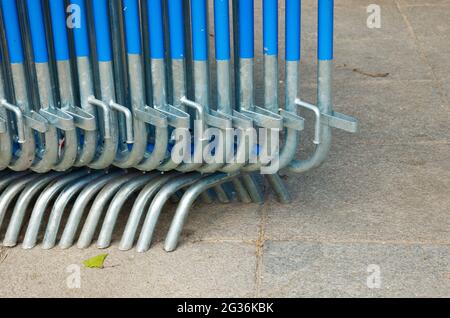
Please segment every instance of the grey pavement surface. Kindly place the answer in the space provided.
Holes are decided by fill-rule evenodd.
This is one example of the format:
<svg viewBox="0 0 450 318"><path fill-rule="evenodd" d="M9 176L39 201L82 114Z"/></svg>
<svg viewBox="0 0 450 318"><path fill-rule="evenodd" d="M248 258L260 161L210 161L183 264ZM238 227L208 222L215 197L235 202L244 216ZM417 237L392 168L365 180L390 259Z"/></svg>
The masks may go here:
<svg viewBox="0 0 450 318"><path fill-rule="evenodd" d="M116 243L104 252L109 253L103 270L87 269L81 266L82 261L102 252L95 248L43 251L39 248L27 252L20 248L0 249L0 297L22 296L67 297L172 297L176 296L197 297L390 297L450 297L450 0L336 0L336 40L335 109L360 119L361 131L357 136L335 131L334 144L327 163L318 169L302 175L286 174L285 179L293 195L293 203L286 205L278 204L270 190L266 187L266 203L262 206L237 203L227 205L199 203L193 210L183 233L183 240L178 250L169 254L163 251L162 242L176 205L166 207L158 227L157 240L148 253L120 252ZM303 5L303 31L302 98L315 102L316 1L304 0ZM366 28L367 6L372 3L381 5L382 29ZM73 272L72 264L80 265L81 288L68 288ZM306 143L298 154L302 158L312 146ZM256 87L261 91L262 83L259 75ZM307 140L311 140L311 128L308 124ZM257 68L260 73L263 66L258 62ZM256 100L261 101L263 94L259 93Z"/></svg>

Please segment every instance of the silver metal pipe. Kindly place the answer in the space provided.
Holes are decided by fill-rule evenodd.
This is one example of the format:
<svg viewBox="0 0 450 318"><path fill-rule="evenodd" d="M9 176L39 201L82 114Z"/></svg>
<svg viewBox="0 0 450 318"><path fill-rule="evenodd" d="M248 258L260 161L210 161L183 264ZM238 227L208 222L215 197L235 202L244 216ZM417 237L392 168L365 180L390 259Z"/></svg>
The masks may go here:
<svg viewBox="0 0 450 318"><path fill-rule="evenodd" d="M135 201L131 211L124 231L121 240L119 247L120 250L130 250L133 246L137 230L141 219L145 209L150 203L154 197L163 185L167 183L172 179L181 174L178 173L167 173L169 174L160 175L154 180L143 188Z"/></svg>
<svg viewBox="0 0 450 318"><path fill-rule="evenodd" d="M153 95L153 102L155 109L159 110L163 110L167 109L168 102L167 98L166 81L166 67L164 59L152 59L151 62L152 79ZM166 172L176 169L179 166L171 158L170 154L167 149L169 141L169 129L159 129L155 135L159 137L155 141L155 151L157 150L161 151L161 155L163 150L165 155L167 159L159 163L158 170Z"/></svg>
<svg viewBox="0 0 450 318"><path fill-rule="evenodd" d="M12 135L11 137L9 118L7 111L4 108L0 107L0 121L4 123L5 127L5 131L0 134L0 170L6 169L10 163L12 158ZM0 67L0 100L6 100L5 87L6 84L3 78L3 73Z"/></svg>
<svg viewBox="0 0 450 318"><path fill-rule="evenodd" d="M253 178L250 174L242 174L241 176L241 180L242 180L249 193L250 197L251 197L253 202L259 204L263 204L264 202L264 196Z"/></svg>
<svg viewBox="0 0 450 318"><path fill-rule="evenodd" d="M252 203L252 200L247 190L243 184L239 179L240 178L233 178L231 182L232 182L233 185L239 200L240 201L244 203Z"/></svg>
<svg viewBox="0 0 450 318"><path fill-rule="evenodd" d="M112 165L115 160L119 145L119 126L116 111L110 111L109 114L102 114L106 117L105 119L109 121L110 129L109 133L105 131L103 141L99 148L98 154L94 161L88 164L89 167L93 169L104 169ZM111 102L115 99L115 94L114 79L112 62L104 62L98 61L98 69L100 81L101 97L102 101L109 107Z"/></svg>
<svg viewBox="0 0 450 318"><path fill-rule="evenodd" d="M117 171L106 175L99 178L87 185L83 190L78 196L72 208L67 222L63 231L63 233L59 242L59 247L63 249L67 249L73 245L74 238L86 208L92 199L97 193L101 191L104 186L113 180L118 178L126 173L125 171Z"/></svg>
<svg viewBox="0 0 450 318"><path fill-rule="evenodd" d="M13 182L18 179L31 173L30 171L25 171L21 172L13 172L3 176L2 177L0 180L0 192L1 192L12 182Z"/></svg>
<svg viewBox="0 0 450 318"><path fill-rule="evenodd" d="M62 175L58 173L48 173L50 174L41 175L39 179L32 183L26 186L26 187L21 193L19 197L16 202L5 236L3 243L4 246L11 247L16 246L18 241L19 236L22 226L25 215L31 202L37 194L41 192L43 188L47 186L51 182Z"/></svg>
<svg viewBox="0 0 450 318"><path fill-rule="evenodd" d="M328 125L322 124L320 134L321 142L316 148L312 156L306 160L295 160L290 163L288 169L291 171L298 173L302 173L320 166L324 162L328 155L331 147L332 138L331 127ZM332 114L333 97L332 88L332 84L333 60L320 60L318 63L318 106L321 112L325 114Z"/></svg>
<svg viewBox="0 0 450 318"><path fill-rule="evenodd" d="M174 251L180 239L181 233L189 212L193 204L202 192L213 187L224 183L236 177L238 173L229 175L221 173L217 173L202 179L191 186L185 193L178 206L170 227L169 231L166 237L164 248L168 252Z"/></svg>
<svg viewBox="0 0 450 318"><path fill-rule="evenodd" d="M264 108L274 113L278 113L279 108L278 105L278 55L266 55L265 53L264 58Z"/></svg>
<svg viewBox="0 0 450 318"><path fill-rule="evenodd" d="M287 204L291 203L292 199L290 194L288 190L280 176L278 174L274 174L272 175L266 175L266 178L277 196L280 202L280 203Z"/></svg>
<svg viewBox="0 0 450 318"><path fill-rule="evenodd" d="M114 196L121 188L125 184L134 178L139 177L140 173L135 172L126 174L109 182L99 193L95 199L91 207L85 222L82 229L78 242L78 247L83 248L89 246L91 242L97 228L99 221L104 210L106 206Z"/></svg>
<svg viewBox="0 0 450 318"><path fill-rule="evenodd" d="M135 167L140 170L147 171L151 171L159 167L163 162L167 155L167 149L169 141L169 131L167 127L154 126L154 145L152 153L146 153L144 159L140 164ZM151 63L153 102L153 106L156 110L165 109L167 104L166 99L165 66L163 59L152 59ZM141 96L138 90L135 94L137 97ZM173 170L177 165L172 162ZM133 84L130 79L131 86ZM146 144L148 141L146 138ZM169 165L167 168L171 168Z"/></svg>
<svg viewBox="0 0 450 318"><path fill-rule="evenodd" d="M300 95L298 90L300 73L299 75L299 61L286 61L285 72L285 110L290 113L297 114L297 106L295 103L296 98ZM279 161L279 165L280 169L283 169L290 164L295 157L298 150L299 138L299 131L292 128L287 128L285 132L285 142L283 147L280 152Z"/></svg>
<svg viewBox="0 0 450 318"><path fill-rule="evenodd" d="M171 196L179 190L188 186L194 183L202 177L199 173L193 173L184 175L169 182L161 189L155 197L151 204L143 225L137 244L137 252L144 252L148 250L151 244L152 239L154 231L162 209Z"/></svg>
<svg viewBox="0 0 450 318"><path fill-rule="evenodd" d="M218 106L217 110L226 114L232 115L231 93L230 88L231 84L230 75L230 64L229 60L220 60L216 61L217 73L217 98Z"/></svg>
<svg viewBox="0 0 450 318"><path fill-rule="evenodd" d="M32 166L35 156L35 152L36 146L33 131L27 124L25 126L23 143L20 143L21 148L17 157L13 155L9 168L15 171L22 171L28 169ZM19 107L23 114L27 115L31 113L28 98L28 93L26 89L26 81L24 65L22 64L11 63L11 71L14 89L15 104Z"/></svg>
<svg viewBox="0 0 450 318"><path fill-rule="evenodd" d="M38 173L44 173L50 171L58 161L59 138L56 126L51 122L47 131L43 134L45 143L40 145L40 149L38 149L38 155L31 168L34 171ZM48 63L35 63L35 68L37 80L37 85L39 94L40 112L43 111L42 113L51 109L55 109L55 107L52 90L50 72Z"/></svg>
<svg viewBox="0 0 450 318"><path fill-rule="evenodd" d="M81 104L81 108L90 114L91 114L97 118L97 128L99 125L101 120L97 116L97 110L89 101L90 97L94 95L93 77L89 57L77 57L77 65L79 84L79 91ZM86 166L94 160L96 153L98 141L98 135L99 131L97 129L92 131L84 131L83 136L83 141L82 146L75 164L76 167Z"/></svg>
<svg viewBox="0 0 450 318"><path fill-rule="evenodd" d="M72 78L72 74L70 65L70 61L57 61L56 64L57 68L60 103L59 107L64 110L75 106ZM62 149L62 154L60 155L59 162L54 165L53 169L57 171L65 171L73 167L76 161L78 153L78 134L76 129L64 132L64 146Z"/></svg>
<svg viewBox="0 0 450 318"><path fill-rule="evenodd" d="M56 239L57 235L61 222L62 217L65 211L67 206L73 197L78 193L86 186L94 180L100 177L105 174L105 171L101 171L97 172L94 172L84 177L80 180L76 180L67 186L60 194L53 205L47 225L44 237L42 244L42 249L50 249L54 247L56 243Z"/></svg>
<svg viewBox="0 0 450 318"><path fill-rule="evenodd" d="M254 63L253 58L240 58L239 63L239 79L240 77L239 84L239 110L249 110L253 109L254 105L254 71L253 66L254 68Z"/></svg>
<svg viewBox="0 0 450 318"><path fill-rule="evenodd" d="M75 180L79 178L85 177L90 172L83 169L83 170L70 173L61 178L48 186L40 195L36 202L32 212L22 245L22 249L31 249L36 245L38 233L41 225L44 214L47 209L48 205L51 201L53 197L59 193L66 185Z"/></svg>
<svg viewBox="0 0 450 318"><path fill-rule="evenodd" d="M141 190L146 184L150 183L157 177L157 173L153 173L151 174L147 174L130 181L121 188L116 194L112 200L110 204L103 222L99 236L97 242L97 247L101 249L109 247L111 243L111 239L118 216L127 200L137 191ZM79 241L78 248L85 248L89 246L91 242L83 242Z"/></svg>
<svg viewBox="0 0 450 318"><path fill-rule="evenodd" d="M0 227L1 227L4 217L8 210L11 203L14 199L26 186L28 184L37 178L39 176L36 174L30 174L24 176L20 179L16 180L11 184L1 193L0 198Z"/></svg>
<svg viewBox="0 0 450 318"><path fill-rule="evenodd" d="M229 203L230 203L230 199L228 196L228 195L224 189L221 185L216 185L212 187L214 190L220 203L224 204Z"/></svg>
<svg viewBox="0 0 450 318"><path fill-rule="evenodd" d="M134 136L134 141L132 150L119 153L114 164L115 165L121 168L129 168L138 165L143 160L147 147L147 128L145 122L136 114L135 110L145 110L144 78L142 64L142 58L140 54L128 54L128 77L130 91L131 103L131 109L133 113L132 125Z"/></svg>

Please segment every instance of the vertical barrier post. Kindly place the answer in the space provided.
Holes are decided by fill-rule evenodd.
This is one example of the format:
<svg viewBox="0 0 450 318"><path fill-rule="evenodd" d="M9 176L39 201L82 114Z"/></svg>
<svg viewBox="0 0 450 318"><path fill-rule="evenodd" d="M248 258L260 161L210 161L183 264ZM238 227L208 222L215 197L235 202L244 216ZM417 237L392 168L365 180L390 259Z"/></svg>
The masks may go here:
<svg viewBox="0 0 450 318"><path fill-rule="evenodd" d="M9 121L8 119L9 117L7 111L2 107L0 107L0 117L1 123L4 127L5 131L0 132L0 170L3 170L7 168L12 158L12 146ZM1 67L3 62L2 52L0 52L0 101L6 100L6 96L5 87L6 83L3 77L3 68Z"/></svg>
<svg viewBox="0 0 450 318"><path fill-rule="evenodd" d="M184 29L183 6L182 0L168 0L169 29L170 39L170 52L172 63L173 107L174 106L184 111L185 109L181 102L181 98L186 95L186 85L185 62L185 48Z"/></svg>
<svg viewBox="0 0 450 318"><path fill-rule="evenodd" d="M94 93L93 75L91 66L90 51L85 0L70 0L70 5L66 11L73 15L72 20L68 20L69 26L73 32L77 68L80 99L82 109L91 114L97 118L97 125L100 126L100 122L96 109L88 100ZM98 130L92 131L85 131L80 139L82 147L79 155L75 164L78 167L87 165L94 160L96 153L98 141Z"/></svg>
<svg viewBox="0 0 450 318"><path fill-rule="evenodd" d="M214 14L215 36L215 46L217 70L217 82L218 110L227 114L232 114L231 96L230 87L231 84L230 79L230 34L229 15L230 13L228 0L214 0Z"/></svg>
<svg viewBox="0 0 450 318"><path fill-rule="evenodd" d="M115 90L113 69L112 60L112 52L108 5L108 0L96 0L91 2L94 18L95 34L97 54L98 69L100 82L101 99L105 105L103 107L110 107L115 97ZM114 162L118 148L118 123L116 111L111 110L108 118L111 132L110 136L105 136L104 143L99 156L95 161L90 163L89 167L96 169L103 169L109 166ZM107 116L103 109L103 116Z"/></svg>
<svg viewBox="0 0 450 318"><path fill-rule="evenodd" d="M318 3L318 89L318 110L323 114L332 115L333 111L332 107L333 101L332 84L333 61L334 21L334 0L319 0ZM310 170L319 166L323 163L327 156L331 147L332 135L330 124L321 124L320 129L321 142L316 147L314 154L309 159L300 161L293 161L289 166L289 170L300 173Z"/></svg>
<svg viewBox="0 0 450 318"><path fill-rule="evenodd" d="M209 80L208 57L208 36L207 13L207 5L206 0L191 0L191 13L193 53L195 96L195 101L203 106L206 112L208 112L210 98L209 93Z"/></svg>
<svg viewBox="0 0 450 318"><path fill-rule="evenodd" d="M15 0L1 0L1 7L3 16L6 39L11 67L11 71L14 90L15 103L23 114L30 114L31 110L29 103L24 66L24 55L17 8ZM13 157L9 167L13 170L22 171L30 168L35 157L35 140L31 128L25 126L25 142L16 142L16 145L21 148L19 157Z"/></svg>
<svg viewBox="0 0 450 318"><path fill-rule="evenodd" d="M40 110L45 117L49 119L46 114L56 117L54 113L46 113L46 111L55 109L55 105L51 82L51 78L49 66L49 59L42 6L41 1L26 0L28 19L30 30L35 69L39 96ZM44 134L45 138L45 143L41 146L42 155L41 159L32 166L33 170L40 173L48 172L58 162L58 152L59 142L58 133L56 127L51 123L48 128L48 131Z"/></svg>
<svg viewBox="0 0 450 318"><path fill-rule="evenodd" d="M153 92L153 102L155 108L161 108L165 107L167 102L166 89L165 62L164 61L165 56L164 39L164 33L163 29L164 27L161 0L147 0L148 21L151 63Z"/></svg>

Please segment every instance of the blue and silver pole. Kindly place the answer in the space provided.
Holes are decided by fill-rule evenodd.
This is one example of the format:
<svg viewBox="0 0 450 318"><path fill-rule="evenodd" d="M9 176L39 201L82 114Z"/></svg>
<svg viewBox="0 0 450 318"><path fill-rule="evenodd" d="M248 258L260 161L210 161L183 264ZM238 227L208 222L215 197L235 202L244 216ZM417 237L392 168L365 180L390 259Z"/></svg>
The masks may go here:
<svg viewBox="0 0 450 318"><path fill-rule="evenodd" d="M58 84L60 100L60 109L68 109L75 106L70 60L66 21L64 0L54 0L49 2L54 47L58 78ZM76 129L70 131L66 131L64 135L64 146L63 153L58 164L54 165L54 170L61 171L67 170L73 166L76 160L78 153L78 135Z"/></svg>
<svg viewBox="0 0 450 318"><path fill-rule="evenodd" d="M285 56L285 110L292 114L297 114L297 106L295 102L299 95L298 86L299 88L300 75L299 70L301 55L301 0L285 0L285 45L286 49ZM285 135L285 143L280 153L279 164L280 169L284 168L292 162L298 150L299 136L299 131L293 128L287 128Z"/></svg>
<svg viewBox="0 0 450 318"><path fill-rule="evenodd" d="M210 111L209 107L210 99L209 58L208 9L207 0L193 0L190 2L191 6L192 44L194 71L195 97L196 103L202 105L205 113L209 115ZM197 124L197 131L201 133L200 139L195 137L195 143L200 144L195 148L199 153L198 159L203 161L203 148L210 153L211 149L205 149L206 145L206 140L202 140L206 132L207 122ZM221 159L214 158L214 162L211 162L198 169L203 173L211 173L216 171L224 165L225 155ZM216 155L224 154L225 148L223 137L216 146ZM216 190L217 194L223 191L220 186Z"/></svg>
<svg viewBox="0 0 450 318"><path fill-rule="evenodd" d="M105 122L104 133L102 137L104 141L97 158L89 164L89 167L95 169L103 169L109 167L115 160L118 148L119 138L119 126L116 111L111 109L114 103L115 93L114 76L113 71L111 38L108 5L108 0L96 0L91 2L94 19L95 35L96 43L98 68L100 84L101 102L99 100L95 101L90 101L102 108L103 112L103 116L107 117ZM109 114L105 114L106 110Z"/></svg>
<svg viewBox="0 0 450 318"><path fill-rule="evenodd" d="M73 20L67 22L74 24L67 26L73 30L75 52L77 64L79 90L81 106L83 110L97 118L97 128L100 124L100 120L97 115L97 108L88 101L94 94L93 76L90 57L90 50L87 19L86 5L85 0L70 0L70 5L67 11L75 16ZM98 143L98 130L93 131L84 131L82 138L82 142L80 152L75 165L79 167L87 165L93 161L95 157Z"/></svg>
<svg viewBox="0 0 450 318"><path fill-rule="evenodd" d="M29 104L24 65L25 60L20 29L16 0L1 0L1 7L4 20L4 29L6 34L6 38L11 66L12 82L13 80L15 104L17 108L8 109L15 112L17 119L22 118L21 116L31 114L31 109ZM20 171L26 170L32 166L35 156L35 141L32 129L24 124L20 128L17 120L18 135L23 128L23 138L16 138L15 143L19 146L20 150L13 157L10 164L11 170ZM2 103L2 107L5 107L9 104Z"/></svg>
<svg viewBox="0 0 450 318"><path fill-rule="evenodd" d="M323 114L332 115L333 97L332 86L334 33L334 0L318 0L318 105L319 111ZM330 150L332 137L330 125L321 124L320 130L321 142L316 147L314 154L308 160L300 161L294 161L290 164L289 169L294 172L301 173L310 170L319 166L324 162Z"/></svg>
<svg viewBox="0 0 450 318"><path fill-rule="evenodd" d="M131 151L124 152L117 158L114 164L119 167L124 168L129 168L137 165L143 160L147 145L147 128L145 123L142 119L138 117L137 111L141 110L145 111L145 100L144 77L142 68L142 56L141 33L140 27L139 4L138 0L123 0L122 2L125 31L127 59L128 65L129 83L131 102L131 109L133 113L134 143Z"/></svg>
<svg viewBox="0 0 450 318"><path fill-rule="evenodd" d="M166 109L167 102L166 99L165 57L163 23L163 17L161 0L146 0L146 8L148 15L148 38L150 51L152 80L153 106L156 110L161 109ZM166 157L168 143L169 141L169 133L167 125L155 125L154 130L154 142L152 152L147 152L143 161L136 168L146 171L150 171L156 169ZM129 64L129 70L130 74L142 74L139 76L131 75L131 77L138 77L141 82L143 78L141 61L139 58L139 62ZM140 86L135 86L140 89L131 89L132 100L134 95L139 99L144 97L144 88ZM145 111L151 112L153 108L145 106ZM136 28L126 32L135 32L134 36L139 36L136 33ZM135 47L135 51L141 52L141 47ZM132 19L131 14L126 18ZM133 47L136 43L130 44ZM132 36L126 40L131 40ZM130 83L134 80L130 78ZM129 59L129 63L133 60ZM135 71L131 70L135 67Z"/></svg>
<svg viewBox="0 0 450 318"><path fill-rule="evenodd" d="M204 105L191 102L186 99L186 84L185 61L185 46L184 27L183 0L168 0L169 29L170 37L170 51L172 63L172 75L173 97L173 105L181 110L185 111L187 107L195 109L198 116L196 119L200 121L204 121ZM183 163L177 167L177 171L186 172L193 171L202 166L202 162L195 161L197 162L187 162ZM203 146L201 142L194 142L194 159L198 159L198 156L202 157L202 150ZM197 48L203 49L196 52L199 58L208 51L201 46ZM178 141L182 143L188 142L189 143L192 141ZM201 45L201 40L198 41Z"/></svg>
<svg viewBox="0 0 450 318"><path fill-rule="evenodd" d="M45 144L40 146L40 159L35 161L32 167L32 170L39 173L44 173L50 171L58 162L59 136L58 131L56 126L58 121L62 115L57 112L53 95L51 83L51 78L49 66L49 58L47 46L47 40L44 23L44 19L42 5L42 1L28 0L26 1L28 20L30 28L31 41L38 88L40 106L39 107L39 113L43 115L49 122L48 130L43 135L45 139ZM70 122L72 118L68 116L61 119L66 119ZM74 131L73 125L70 130Z"/></svg>
<svg viewBox="0 0 450 318"><path fill-rule="evenodd" d="M12 157L12 142L11 138L10 127L8 118L9 118L8 114L5 108L0 107L0 120L2 125L4 125L4 131L0 132L0 170L6 169L9 165L11 161ZM0 68L0 101L6 101L7 99L5 89L5 82L3 76L3 72ZM0 66L3 61L2 57L0 52Z"/></svg>

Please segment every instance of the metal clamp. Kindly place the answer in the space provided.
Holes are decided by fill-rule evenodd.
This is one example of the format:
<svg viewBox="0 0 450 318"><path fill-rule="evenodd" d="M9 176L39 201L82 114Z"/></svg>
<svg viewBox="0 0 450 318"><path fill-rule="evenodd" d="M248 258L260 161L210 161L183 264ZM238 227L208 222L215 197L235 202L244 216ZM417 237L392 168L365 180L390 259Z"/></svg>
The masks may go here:
<svg viewBox="0 0 450 318"><path fill-rule="evenodd" d="M155 108L156 110L166 116L169 125L175 128L184 128L188 129L190 126L190 115L183 111L171 105L166 105L163 107L159 107Z"/></svg>
<svg viewBox="0 0 450 318"><path fill-rule="evenodd" d="M135 116L137 120L139 120L156 127L164 128L168 126L168 117L164 114L157 110L148 106L145 106L144 110L138 109L134 110L134 116Z"/></svg>
<svg viewBox="0 0 450 318"><path fill-rule="evenodd" d="M46 108L48 109L43 109L39 110L39 114L46 118L49 123L57 128L58 128L64 131L71 131L75 129L75 126L73 117L69 114L65 112L55 108Z"/></svg>
<svg viewBox="0 0 450 318"><path fill-rule="evenodd" d="M280 115L267 110L258 106L254 106L252 110L241 109L241 113L253 119L255 124L260 127L270 129L279 129L279 130L283 129L284 124L283 123L283 119Z"/></svg>
<svg viewBox="0 0 450 318"><path fill-rule="evenodd" d="M315 128L315 137L313 142L317 145L321 143L321 125L326 125L333 128L337 128L348 132L355 133L358 131L358 124L357 120L353 118L336 112L332 112L331 114L322 113L318 107L314 105L304 102L297 98L294 103L298 106L305 108L314 112L316 117Z"/></svg>
<svg viewBox="0 0 450 318"><path fill-rule="evenodd" d="M80 107L68 106L69 107L64 107L63 110L68 114L73 117L75 127L79 128L86 131L95 131L97 130L97 126L95 116L94 116L81 108Z"/></svg>

